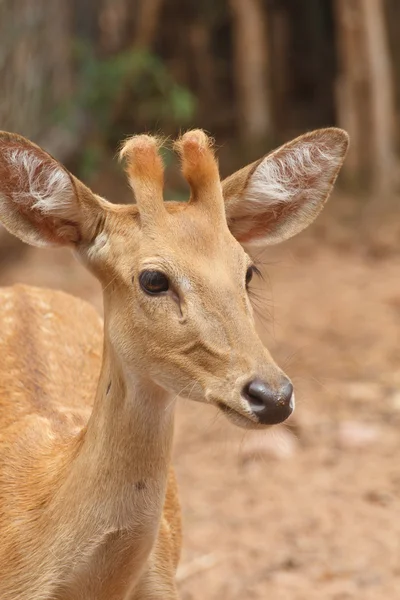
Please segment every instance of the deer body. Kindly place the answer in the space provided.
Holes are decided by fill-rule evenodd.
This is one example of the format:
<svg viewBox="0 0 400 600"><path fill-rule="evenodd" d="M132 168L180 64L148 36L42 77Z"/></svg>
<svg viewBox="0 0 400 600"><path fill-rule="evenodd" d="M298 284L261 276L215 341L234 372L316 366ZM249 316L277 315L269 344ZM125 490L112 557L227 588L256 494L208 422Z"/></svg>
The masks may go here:
<svg viewBox="0 0 400 600"><path fill-rule="evenodd" d="M178 597L174 578L181 546L179 502L170 462L176 397L189 388L192 399L213 404L241 427L263 427L283 421L293 410L293 387L257 338L247 288L256 269L241 243L274 243L295 234L313 220L329 194L347 149L347 136L342 130L329 129L307 134L220 182L217 165L209 140L202 131L187 132L178 143L184 173L193 191L189 204L162 202L163 170L155 139L145 135L130 139L122 150L137 204L129 206L112 205L94 194L44 151L20 136L0 132L0 219L10 231L32 245L69 245L103 286L104 328L94 310L82 301L58 292L18 286L0 292L0 600L174 600Z"/></svg>

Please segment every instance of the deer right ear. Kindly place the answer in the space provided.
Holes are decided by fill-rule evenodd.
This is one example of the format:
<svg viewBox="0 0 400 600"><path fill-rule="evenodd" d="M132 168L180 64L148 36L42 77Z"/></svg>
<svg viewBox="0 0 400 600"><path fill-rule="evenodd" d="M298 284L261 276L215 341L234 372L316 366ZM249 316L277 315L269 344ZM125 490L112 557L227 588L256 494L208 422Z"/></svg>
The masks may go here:
<svg viewBox="0 0 400 600"><path fill-rule="evenodd" d="M85 239L89 239L104 210L99 201L87 187L74 177L57 161L39 147L21 136L5 132L0 132L0 220L8 231L27 243L38 246L74 245Z"/></svg>
<svg viewBox="0 0 400 600"><path fill-rule="evenodd" d="M311 132L299 137L252 164L235 173L222 182L227 222L232 233L240 243L247 245L267 245L281 242L296 234L309 225L318 215L328 198L346 154L349 140L346 132L336 128L328 128Z"/></svg>

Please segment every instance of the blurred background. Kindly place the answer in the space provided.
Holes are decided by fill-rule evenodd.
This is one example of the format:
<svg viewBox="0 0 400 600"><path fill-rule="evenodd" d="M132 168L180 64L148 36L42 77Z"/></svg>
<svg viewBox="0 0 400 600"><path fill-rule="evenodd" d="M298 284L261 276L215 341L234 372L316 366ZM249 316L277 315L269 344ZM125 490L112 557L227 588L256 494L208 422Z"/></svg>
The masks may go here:
<svg viewBox="0 0 400 600"><path fill-rule="evenodd" d="M288 425L263 434L238 431L210 408L182 400L179 407L174 458L180 482L185 531L183 554L178 577L182 599L272 600L396 600L400 590L400 284L400 205L399 150L400 100L400 2L394 0L125 0L0 0L0 128L25 135L51 152L98 193L117 203L133 201L115 154L120 140L138 131L161 132L172 137L190 126L206 128L217 140L222 175L226 175L282 143L313 128L335 125L345 128L351 135L351 148L333 197L316 223L298 237L257 257L266 278L257 299L259 331L267 346L296 384L297 413ZM0 228L0 285L18 282L62 289L91 301L102 311L99 284L64 250L45 251L24 246ZM187 194L172 154L166 150L167 198L185 199Z"/></svg>

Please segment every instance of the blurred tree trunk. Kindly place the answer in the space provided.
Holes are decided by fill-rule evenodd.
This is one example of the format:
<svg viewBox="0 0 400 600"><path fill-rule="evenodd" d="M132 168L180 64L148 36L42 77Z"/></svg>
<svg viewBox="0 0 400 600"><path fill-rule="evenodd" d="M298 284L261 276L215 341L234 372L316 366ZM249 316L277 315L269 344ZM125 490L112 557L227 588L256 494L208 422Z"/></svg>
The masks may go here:
<svg viewBox="0 0 400 600"><path fill-rule="evenodd" d="M206 117L215 116L215 108L218 102L214 64L215 60L212 53L212 32L206 21L197 19L189 25L188 30L189 39L193 55L193 67L198 85L199 119L203 122L207 121L211 122L214 120Z"/></svg>
<svg viewBox="0 0 400 600"><path fill-rule="evenodd" d="M386 10L388 30L389 45L391 52L394 76L394 90L396 110L397 130L400 128L400 2L397 0L386 0Z"/></svg>
<svg viewBox="0 0 400 600"><path fill-rule="evenodd" d="M235 62L234 67L234 73L239 115L239 128L243 142L260 142L271 134L271 115L268 74L269 70L267 44L266 12L260 0L230 0L230 6L233 18L233 38Z"/></svg>
<svg viewBox="0 0 400 600"><path fill-rule="evenodd" d="M271 39L271 53L274 59L271 74L272 81L271 98L273 109L275 129L274 134L275 134L277 143L283 142L287 136L289 108L290 90L290 74L289 63L290 41L290 25L288 15L288 11L283 7L279 6L274 10L271 13L268 25Z"/></svg>
<svg viewBox="0 0 400 600"><path fill-rule="evenodd" d="M99 38L100 28L98 18L98 0L85 0L85 2L81 2L81 0L74 0L72 13L74 21L74 32L78 39L88 40L96 47Z"/></svg>
<svg viewBox="0 0 400 600"><path fill-rule="evenodd" d="M141 0L138 5L138 12L136 22L136 28L134 42L135 46L147 49L152 47L157 32L163 0Z"/></svg>
<svg viewBox="0 0 400 600"><path fill-rule="evenodd" d="M393 185L395 156L394 113L393 84L384 13L383 0L336 0L335 5L338 36L339 66L339 76L337 94L338 122L351 134L351 144L348 158L345 163L348 175L359 182L366 184L375 191L390 191Z"/></svg>

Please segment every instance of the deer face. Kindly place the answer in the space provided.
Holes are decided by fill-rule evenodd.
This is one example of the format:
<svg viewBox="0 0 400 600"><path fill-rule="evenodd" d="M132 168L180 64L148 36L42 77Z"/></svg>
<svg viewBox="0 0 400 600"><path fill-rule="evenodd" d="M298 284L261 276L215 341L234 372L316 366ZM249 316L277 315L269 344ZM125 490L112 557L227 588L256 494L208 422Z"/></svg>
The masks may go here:
<svg viewBox="0 0 400 600"><path fill-rule="evenodd" d="M218 406L238 422L258 423L263 403L244 391L247 385L255 379L268 385L266 393L280 395L280 404L269 408L268 422L282 420L292 412L290 384L274 363L260 341L255 330L248 290L252 276L256 278L252 261L230 232L226 224L219 227L193 203L181 211L179 204L168 203L162 226L155 224L144 234L131 213L120 215L99 234L104 246L97 251L97 256L91 251L92 268L98 260L100 273L106 263L104 283L105 309L108 333L117 352L129 370L155 382L175 395L181 392L194 400L210 402ZM113 236L113 232L119 228L121 232L116 240Z"/></svg>
<svg viewBox="0 0 400 600"><path fill-rule="evenodd" d="M293 388L289 380L276 365L256 333L248 289L258 274L251 257L251 247L276 243L293 235L308 225L319 212L328 196L343 160L347 146L347 135L339 129L327 129L308 134L286 145L221 182L210 140L199 130L188 132L177 143L184 175L192 188L190 203L164 203L162 195L163 169L156 138L140 136L128 140L121 153L126 160L128 176L137 202L130 206L113 205L96 196L41 149L21 137L8 134L0 135L0 218L8 229L25 241L38 245L70 245L103 285L106 334L125 370L134 377L157 384L175 395L181 394L196 400L214 404L239 426L258 427L281 422L291 414L294 406Z"/></svg>

